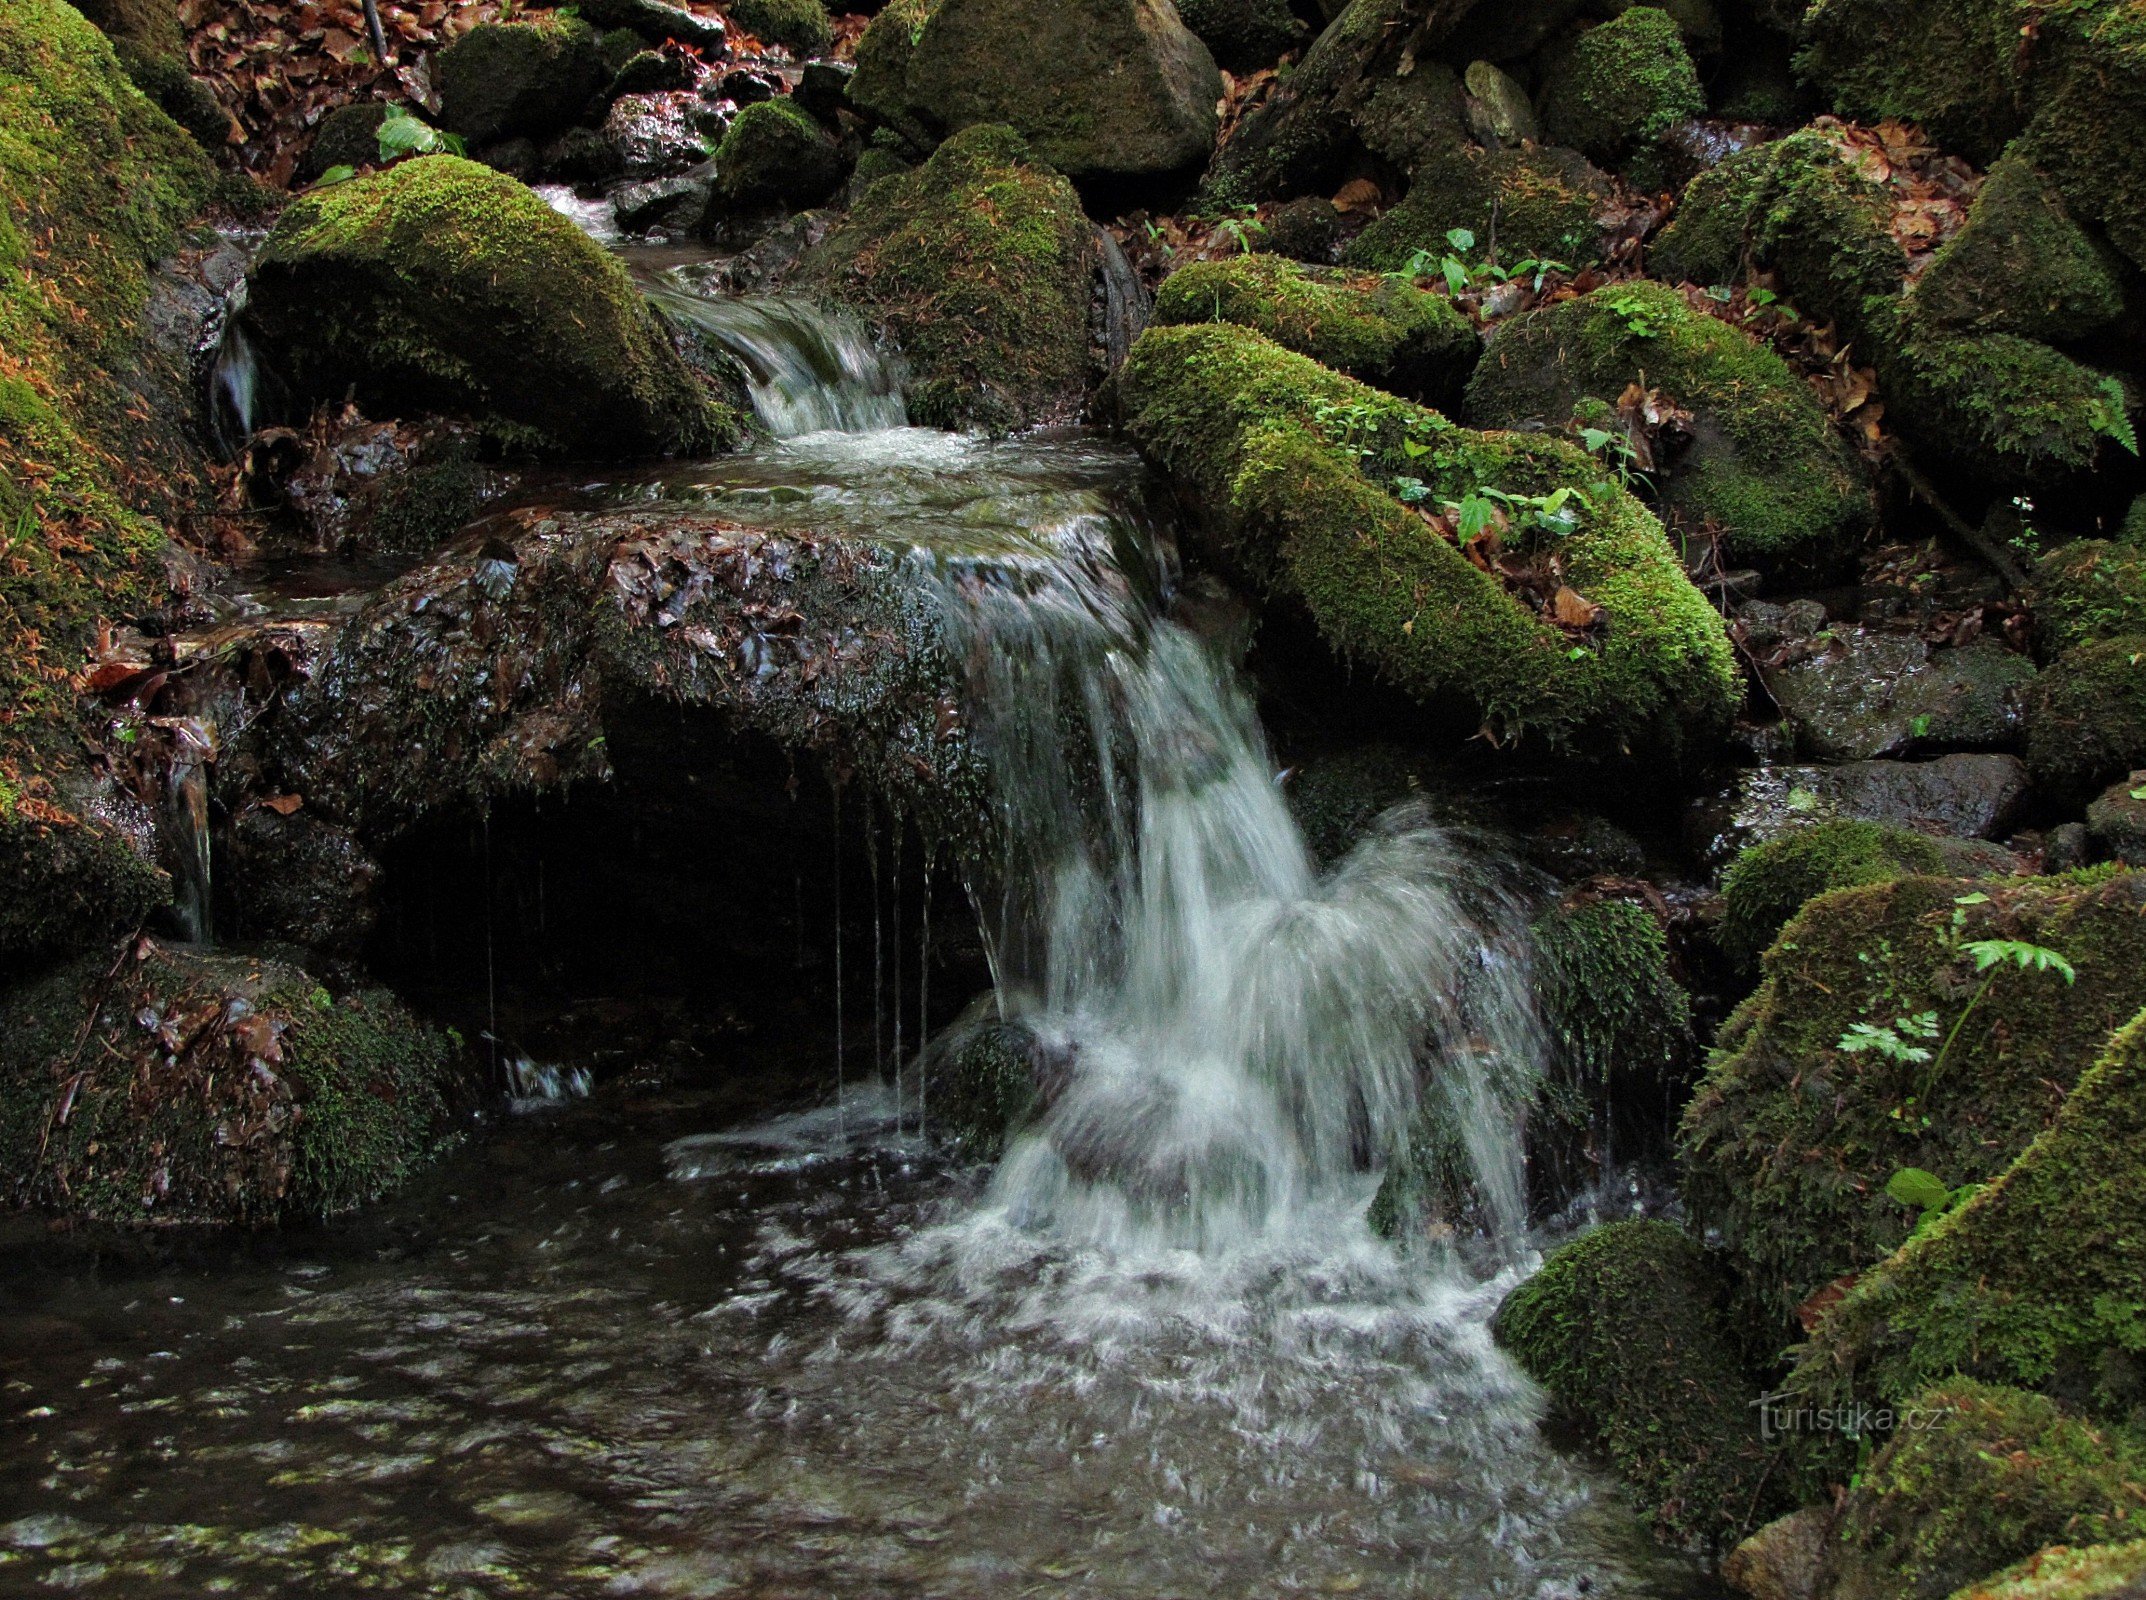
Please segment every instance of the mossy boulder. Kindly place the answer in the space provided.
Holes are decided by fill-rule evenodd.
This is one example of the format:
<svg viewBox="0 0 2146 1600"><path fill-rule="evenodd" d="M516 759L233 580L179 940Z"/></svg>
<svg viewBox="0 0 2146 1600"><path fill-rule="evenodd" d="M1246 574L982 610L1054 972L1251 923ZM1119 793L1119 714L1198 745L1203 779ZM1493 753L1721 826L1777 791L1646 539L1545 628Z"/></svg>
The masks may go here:
<svg viewBox="0 0 2146 1600"><path fill-rule="evenodd" d="M2086 824L2096 845L2109 857L2134 867L2146 867L2146 797L2146 770L2139 770L2117 780L2087 807Z"/></svg>
<svg viewBox="0 0 2146 1600"><path fill-rule="evenodd" d="M1331 368L1393 392L1438 403L1457 395L1481 350L1474 324L1446 298L1395 277L1302 265L1274 255L1249 255L1181 267L1163 284L1155 303L1152 322L1164 326L1217 322L1248 327Z"/></svg>
<svg viewBox="0 0 2146 1600"><path fill-rule="evenodd" d="M2121 264L2104 244L2087 233L2073 218L2047 177L2023 156L2008 154L1991 169L1960 231L1939 249L1916 283L1915 300L1923 315L1939 326L2060 343L2088 336L2121 317L2124 307Z"/></svg>
<svg viewBox="0 0 2146 1600"><path fill-rule="evenodd" d="M1872 1267L1904 1242L1916 1217L1884 1192L1894 1172L1917 1167L1954 1186L1996 1178L2051 1122L2110 1032L2146 1005L2146 875L2121 873L2092 879L1968 880L1917 876L1820 895L1790 921L1764 959L1762 984L1725 1022L1705 1075L1685 1112L1679 1138L1685 1197L1697 1222L1718 1232L1741 1268L1752 1306L1786 1324L1796 1309L1837 1278ZM2002 939L2054 949L2073 966L2075 979L2005 961L1982 970L1970 945Z"/></svg>
<svg viewBox="0 0 2146 1600"><path fill-rule="evenodd" d="M1031 1029L1000 1017L995 996L987 996L931 1045L926 1066L930 1121L965 1154L995 1161L1010 1140L1036 1113L1042 1104L1038 1070L1038 1042Z"/></svg>
<svg viewBox="0 0 2146 1600"><path fill-rule="evenodd" d="M1306 39L1308 31L1286 0L1184 0L1177 8L1184 24L1207 46L1220 66L1236 73L1273 64L1283 53Z"/></svg>
<svg viewBox="0 0 2146 1600"><path fill-rule="evenodd" d="M367 1202L392 1189L442 1145L461 1089L462 1053L448 1036L415 1020L389 994L371 989L333 997L307 974L282 960L144 942L119 956L99 952L0 999L0 1181L15 1202L103 1222L263 1223L331 1215Z"/></svg>
<svg viewBox="0 0 2146 1600"><path fill-rule="evenodd" d="M1478 250L1508 264L1531 257L1582 265L1601 254L1597 213L1610 194L1609 180L1576 152L1542 145L1491 151L1452 141L1424 158L1403 201L1362 231L1343 253L1344 264L1382 272L1402 269L1420 249L1437 256L1449 252L1448 233L1461 228L1474 234Z"/></svg>
<svg viewBox="0 0 2146 1600"><path fill-rule="evenodd" d="M1925 835L1873 822L1834 819L1816 822L1740 852L1722 880L1725 907L1718 938L1722 950L1741 967L1755 968L1760 957L1801 908L1819 895L1835 890L1888 882L1910 875L1941 874L1946 860L1941 846Z"/></svg>
<svg viewBox="0 0 2146 1600"><path fill-rule="evenodd" d="M1640 4L1585 32L1556 62L1544 92L1543 123L1552 141L1574 147L1596 161L1613 164L1654 141L1681 121L1703 114L1706 107L1697 72L1676 22L1663 10Z"/></svg>
<svg viewBox="0 0 2146 1600"><path fill-rule="evenodd" d="M1790 1383L1811 1399L1892 1402L1953 1374L2049 1392L2113 1422L2146 1417L2146 1176L2138 1168L2146 1149L2146 1012L2117 1032L2066 1099L2057 1117L2002 1174L1863 1278L1817 1329Z"/></svg>
<svg viewBox="0 0 2146 1600"><path fill-rule="evenodd" d="M307 195L287 209L254 263L248 317L259 341L301 397L336 400L352 389L369 414L392 416L431 410L464 414L513 447L586 456L650 455L718 449L736 436L736 419L708 399L617 261L520 183L460 158L432 155Z"/></svg>
<svg viewBox="0 0 2146 1600"><path fill-rule="evenodd" d="M1329 645L1429 704L1450 704L1503 739L1535 735L1559 746L1680 752L1707 743L1723 725L1738 691L1721 619L1686 578L1657 521L1621 491L1585 503L1571 532L1553 543L1515 529L1510 553L1521 560L1554 560L1574 595L1599 608L1607 633L1581 641L1475 564L1402 494L1431 509L1491 490L1543 499L1596 479L1593 463L1574 447L1538 437L1468 432L1437 414L1362 385L1241 327L1150 328L1119 375L1128 432L1197 505L1209 552L1270 598L1301 605Z"/></svg>
<svg viewBox="0 0 2146 1600"><path fill-rule="evenodd" d="M1916 1393L1902 1402L1903 1423L1845 1496L1822 1592L1831 1600L1943 1600L1968 1582L2053 1543L2087 1544L2136 1537L2146 1532L2146 1444L2118 1429L2100 1429L2065 1413L2043 1396L1958 1379Z"/></svg>
<svg viewBox="0 0 2146 1600"><path fill-rule="evenodd" d="M1748 1366L1732 1318L1728 1275L1720 1263L1670 1222L1642 1220L1608 1224L1559 1249L1501 1304L1491 1328L1495 1338L1549 1394L1556 1409L1584 1428L1645 1503L1658 1533L1677 1542L1716 1548L1735 1541L1779 1502L1780 1491L1769 1490L1768 1453L1753 1422L1760 1386Z"/></svg>
<svg viewBox="0 0 2146 1600"><path fill-rule="evenodd" d="M2061 652L2071 646L2146 631L2146 548L2098 540L2078 540L2061 547L2039 561L2034 574L2033 607L2039 641L2051 652Z"/></svg>
<svg viewBox="0 0 2146 1600"><path fill-rule="evenodd" d="M2054 793L2082 797L2117 776L2146 763L2146 631L2083 643L2068 649L2039 676L2026 701L2027 765L2036 782Z"/></svg>
<svg viewBox="0 0 2146 1600"><path fill-rule="evenodd" d="M394 108L384 102L355 102L337 107L322 118L295 172L300 181L313 182L335 167L363 168L381 163L378 132Z"/></svg>
<svg viewBox="0 0 2146 1600"><path fill-rule="evenodd" d="M1841 160L1839 141L1823 129L1809 129L1731 156L1687 186L1675 219L1655 241L1649 262L1656 276L1711 285L1735 281L1749 264L1777 270L1790 298L1803 312L1858 336L1866 328L1866 303L1896 297L1906 273L1907 260L1890 233L1891 209L1884 192Z"/></svg>
<svg viewBox="0 0 2146 1600"><path fill-rule="evenodd" d="M1958 1589L1951 1600L2131 1600L2146 1589L2146 1538L2122 1543L2083 1546L2053 1545L1991 1577Z"/></svg>
<svg viewBox="0 0 2146 1600"><path fill-rule="evenodd" d="M712 199L730 211L804 208L824 202L848 175L840 147L827 130L786 96L744 107L725 133L715 155Z"/></svg>
<svg viewBox="0 0 2146 1600"><path fill-rule="evenodd" d="M938 136L985 124L1008 124L1028 138L1038 160L1077 180L1132 178L1187 171L1203 164L1214 146L1221 81L1213 56L1164 0L1066 0L1041 8L1015 0L896 0L876 17L859 49L850 95L853 106L895 124Z"/></svg>
<svg viewBox="0 0 2146 1600"><path fill-rule="evenodd" d="M1556 1056L1560 1083L1573 1092L1599 1094L1615 1081L1661 1082L1684 1070L1692 1060L1695 1048L1690 996L1673 975L1670 949L1663 923L1648 907L1625 899L1583 899L1553 909L1534 924L1537 995Z"/></svg>
<svg viewBox="0 0 2146 1600"><path fill-rule="evenodd" d="M1468 387L1468 419L1485 426L1569 425L1582 405L1605 411L1635 382L1693 413L1690 447L1661 474L1665 521L1690 543L1718 534L1733 559L1821 567L1836 564L1876 515L1864 472L1809 388L1773 351L1743 332L1699 311L1674 289L1644 281L1613 285L1512 319L1501 328Z"/></svg>
<svg viewBox="0 0 2146 1600"><path fill-rule="evenodd" d="M828 50L834 35L827 10L822 0L731 0L726 9L733 22L765 43L779 44L800 56L816 55Z"/></svg>
<svg viewBox="0 0 2146 1600"><path fill-rule="evenodd" d="M177 248L217 187L202 150L130 83L105 36L59 0L12 0L0 10L0 544L0 898L0 957L78 946L162 897L157 883L105 820L74 793L75 674L102 620L132 620L152 610L165 593L162 530L138 508L183 505L199 464L159 426L142 424L131 375L153 360L143 329L153 264ZM182 363L156 375L160 392L189 393Z"/></svg>
<svg viewBox="0 0 2146 1600"><path fill-rule="evenodd" d="M2146 266L2146 176L2135 156L2146 135L2146 18L2130 0L2079 0L2051 7L2024 0L1940 0L1909 6L1886 0L1823 0L1808 13L1801 67L1833 96L1837 107L1854 115L1905 118L1923 124L1943 142L1977 160L1990 161L2017 135L2021 152L2051 176L2075 217L2101 228L2132 262Z"/></svg>
<svg viewBox="0 0 2146 1600"><path fill-rule="evenodd" d="M1073 412L1088 382L1088 301L1097 259L1094 233L1069 182L1034 159L1026 142L1009 127L968 128L942 145L922 168L872 184L845 220L800 262L800 282L858 309L897 342L910 365L909 406L912 418L925 425L1010 428Z"/></svg>
<svg viewBox="0 0 2146 1600"><path fill-rule="evenodd" d="M2116 542L2135 549L2146 549L2146 495L2142 495L2132 503L2116 537Z"/></svg>
<svg viewBox="0 0 2146 1600"><path fill-rule="evenodd" d="M577 121L610 77L593 28L577 17L561 11L530 12L522 21L479 24L440 52L436 65L443 118L447 127L477 147L512 138L545 139Z"/></svg>

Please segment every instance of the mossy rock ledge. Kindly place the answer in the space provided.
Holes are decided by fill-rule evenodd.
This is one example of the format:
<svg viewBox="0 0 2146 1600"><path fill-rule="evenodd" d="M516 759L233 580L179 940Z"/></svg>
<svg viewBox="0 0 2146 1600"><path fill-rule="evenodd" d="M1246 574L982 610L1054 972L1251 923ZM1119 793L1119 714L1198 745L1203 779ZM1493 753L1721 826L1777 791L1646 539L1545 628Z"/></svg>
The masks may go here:
<svg viewBox="0 0 2146 1600"><path fill-rule="evenodd" d="M114 961L108 951L85 958L0 1000L0 1180L9 1199L92 1221L119 1223L269 1223L332 1215L380 1197L439 1149L450 1132L451 1111L467 1091L464 1055L450 1036L416 1021L385 991L363 990L336 997L286 960L141 942Z"/></svg>
<svg viewBox="0 0 2146 1600"><path fill-rule="evenodd" d="M522 184L471 162L443 155L421 158L305 196L287 210L255 260L247 316L261 347L301 396L332 401L352 388L369 414L391 416L437 411L469 416L511 449L590 458L712 452L735 442L739 420L706 393L618 262Z"/></svg>
<svg viewBox="0 0 2146 1600"><path fill-rule="evenodd" d="M1367 387L1240 327L1151 328L1136 344L1120 379L1127 431L1191 500L1210 554L1272 599L1301 605L1329 645L1427 703L1455 707L1504 740L1532 735L1574 750L1681 752L1709 742L1723 729L1738 690L1721 618L1687 579L1657 520L1622 491L1588 503L1555 551L1566 585L1598 607L1607 632L1583 642L1531 609L1400 498L1399 477L1423 485L1423 504L1457 501L1483 487L1537 497L1596 481L1594 465L1578 448L1536 436L1469 432L1436 413Z"/></svg>
<svg viewBox="0 0 2146 1600"><path fill-rule="evenodd" d="M1917 1215L1885 1194L1894 1172L1919 1167L1953 1187L1995 1179L2052 1123L2112 1032L2146 1004L2146 874L2102 868L2077 877L2013 880L1915 876L1821 894L1790 921L1764 959L1762 984L1724 1023L1705 1076L1685 1112L1680 1135L1684 1195L1697 1223L1717 1231L1739 1268L1753 1310L1776 1320L1785 1340L1797 1308L1840 1278L1872 1268L1906 1241ZM2006 963L1982 971L1968 946L1995 938L2051 948L2072 964L2076 979ZM1886 1030L1902 1049L1878 1048L1866 1030Z"/></svg>
<svg viewBox="0 0 2146 1600"><path fill-rule="evenodd" d="M1076 414L1090 379L1088 342L1090 290L1098 259L1094 232L1069 181L1038 161L1027 142L1008 126L979 126L949 138L921 168L873 182L847 217L798 264L798 286L850 305L897 343L909 367L907 395L911 420L928 426L976 426L1001 431Z"/></svg>

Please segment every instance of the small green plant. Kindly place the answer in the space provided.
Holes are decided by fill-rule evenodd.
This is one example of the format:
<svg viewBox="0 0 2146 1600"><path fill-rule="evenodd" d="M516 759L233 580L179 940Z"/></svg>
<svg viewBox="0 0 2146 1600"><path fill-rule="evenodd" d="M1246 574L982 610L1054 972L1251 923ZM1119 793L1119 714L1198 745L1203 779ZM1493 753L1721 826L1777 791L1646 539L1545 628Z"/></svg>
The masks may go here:
<svg viewBox="0 0 2146 1600"><path fill-rule="evenodd" d="M1967 1021L1990 990L1998 974L2011 965L2023 971L2055 972L2069 985L2076 981L2076 970L2066 958L2055 950L2023 941L1999 938L1965 942L1960 948L1975 959L1976 969L1985 976L1950 1030L1920 1089L1925 1098L1941 1072Z"/></svg>
<svg viewBox="0 0 2146 1600"><path fill-rule="evenodd" d="M1571 272L1563 262L1528 257L1507 268L1490 259L1472 263L1468 258L1478 242L1472 230L1457 227L1446 234L1448 251L1442 255L1421 247L1414 251L1400 269L1387 275L1412 283L1426 277L1440 277L1454 297L1487 285L1526 280L1538 295L1551 274Z"/></svg>
<svg viewBox="0 0 2146 1600"><path fill-rule="evenodd" d="M1660 326L1656 321L1652 306L1644 299L1636 295L1621 293L1613 293L1598 297L1598 303L1618 319L1630 337L1650 340L1661 332Z"/></svg>
<svg viewBox="0 0 2146 1600"><path fill-rule="evenodd" d="M391 106L376 133L381 164L389 164L406 157L445 153L459 156L467 154L464 142L459 136L436 129L414 116L405 106Z"/></svg>
<svg viewBox="0 0 2146 1600"><path fill-rule="evenodd" d="M1858 1022L1850 1025L1838 1042L1838 1048L1846 1053L1874 1053L1897 1063L1919 1065L1932 1059L1930 1050L1912 1040L1933 1041L1938 1033L1939 1021L1936 1011L1899 1016L1889 1025Z"/></svg>
<svg viewBox="0 0 2146 1600"><path fill-rule="evenodd" d="M1943 1217L1963 1204L1984 1187L1980 1183L1951 1188L1933 1174L1921 1168L1904 1168L1895 1172L1886 1184L1886 1194L1897 1202L1917 1210L1921 1213L1909 1238L1919 1238Z"/></svg>
<svg viewBox="0 0 2146 1600"><path fill-rule="evenodd" d="M2113 440L2134 456L2140 455L2140 448L2136 429L2128 413L2127 399L2122 383L2113 376L2103 379L2095 398L2089 401L2087 411L2088 421L2095 431Z"/></svg>
<svg viewBox="0 0 2146 1600"><path fill-rule="evenodd" d="M1234 242L1242 255L1254 252L1257 240L1264 238L1267 230L1264 223L1258 219L1256 205L1246 204L1237 208L1239 215L1222 219L1217 225L1216 231Z"/></svg>
<svg viewBox="0 0 2146 1600"><path fill-rule="evenodd" d="M1607 462L1616 474L1615 482L1604 481L1596 487L1604 494L1617 486L1629 490L1646 484L1645 474L1637 468L1638 452L1628 435L1620 430L1584 425L1579 428L1580 441L1588 453Z"/></svg>

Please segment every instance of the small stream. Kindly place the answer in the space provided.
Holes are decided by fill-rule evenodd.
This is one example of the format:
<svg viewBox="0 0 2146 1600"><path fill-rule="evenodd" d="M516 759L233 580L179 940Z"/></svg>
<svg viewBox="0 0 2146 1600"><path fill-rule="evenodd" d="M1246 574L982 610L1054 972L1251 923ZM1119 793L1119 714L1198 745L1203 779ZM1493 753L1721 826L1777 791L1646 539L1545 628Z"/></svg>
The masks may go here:
<svg viewBox="0 0 2146 1600"><path fill-rule="evenodd" d="M796 305L699 301L680 283L672 305L741 354L773 441L752 455L589 481L582 491L611 501L694 504L761 523L907 539L969 672L1010 869L976 893L1001 1011L1041 1042L1051 1103L994 1170L963 1166L919 1135L915 1080L797 1089L795 1065L747 1050L711 1083L636 1067L597 1085L528 1063L513 1111L390 1206L315 1232L92 1255L11 1223L0 1322L0 1592L129 1595L1191 1596L1355 1593L1465 1600L1705 1595L1694 1568L1659 1553L1600 1473L1544 1440L1540 1396L1492 1346L1487 1319L1531 1263L1517 1114L1541 1061L1519 912L1496 867L1422 808L1394 813L1348 858L1321 874L1290 817L1253 707L1223 649L1169 613L1174 559L1135 458L1094 434L993 443L903 428L898 383L856 333ZM1380 1169L1424 1095L1456 1140L1477 1204L1450 1247L1401 1254L1364 1223Z"/></svg>

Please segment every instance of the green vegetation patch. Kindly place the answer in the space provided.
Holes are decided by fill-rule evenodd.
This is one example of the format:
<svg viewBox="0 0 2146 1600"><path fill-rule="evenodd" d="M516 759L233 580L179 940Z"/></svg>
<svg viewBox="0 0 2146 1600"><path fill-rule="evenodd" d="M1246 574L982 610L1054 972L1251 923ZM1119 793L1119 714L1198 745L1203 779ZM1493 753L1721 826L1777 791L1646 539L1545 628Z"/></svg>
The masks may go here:
<svg viewBox="0 0 2146 1600"><path fill-rule="evenodd" d="M1450 139L1422 158L1406 198L1351 241L1342 259L1349 266L1380 271L1402 270L1420 250L1436 256L1448 249L1448 235L1455 230L1470 231L1483 249L1507 264L1529 257L1579 265L1598 258L1602 246L1596 213L1610 196L1609 180L1574 151L1538 146L1488 151Z"/></svg>
<svg viewBox="0 0 2146 1600"><path fill-rule="evenodd" d="M1723 951L1742 967L1753 968L1781 931L1809 901L1832 890L1889 882L1905 876L1941 874L1945 854L1934 841L1918 833L1871 822L1835 819L1818 822L1741 851L1723 880L1725 910L1718 938Z"/></svg>
<svg viewBox="0 0 2146 1600"><path fill-rule="evenodd" d="M1544 94L1544 127L1554 142L1575 147L1594 160L1612 163L1658 138L1680 122L1705 113L1705 96L1680 30L1668 12L1651 6L1634 6L1583 34L1556 64Z"/></svg>

